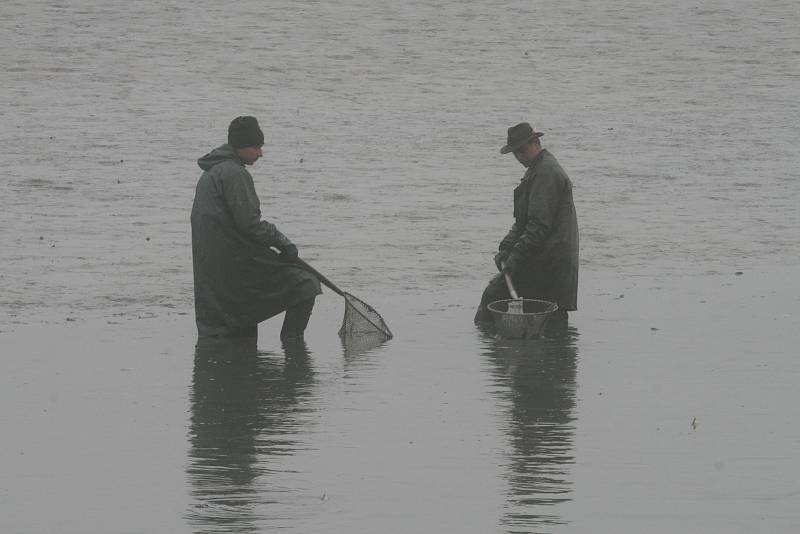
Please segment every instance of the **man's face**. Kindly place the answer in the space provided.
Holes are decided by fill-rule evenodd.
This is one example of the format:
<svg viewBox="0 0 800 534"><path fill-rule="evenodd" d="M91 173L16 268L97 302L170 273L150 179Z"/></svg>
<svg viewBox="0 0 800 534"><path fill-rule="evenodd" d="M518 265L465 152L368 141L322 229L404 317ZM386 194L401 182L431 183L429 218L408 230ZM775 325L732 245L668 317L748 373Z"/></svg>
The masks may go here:
<svg viewBox="0 0 800 534"><path fill-rule="evenodd" d="M513 153L516 158L522 165L527 167L533 159L538 153L538 147L534 142L529 142L524 145L513 152Z"/></svg>
<svg viewBox="0 0 800 534"><path fill-rule="evenodd" d="M261 157L263 156L262 147L246 147L244 148L237 149L237 153L239 157L245 165L251 165Z"/></svg>

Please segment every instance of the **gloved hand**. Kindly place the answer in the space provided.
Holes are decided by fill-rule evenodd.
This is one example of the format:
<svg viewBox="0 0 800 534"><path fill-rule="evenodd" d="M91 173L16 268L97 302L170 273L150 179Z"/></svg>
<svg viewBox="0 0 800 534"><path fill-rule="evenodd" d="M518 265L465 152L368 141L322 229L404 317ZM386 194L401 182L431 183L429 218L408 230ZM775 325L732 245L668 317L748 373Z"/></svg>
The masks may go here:
<svg viewBox="0 0 800 534"><path fill-rule="evenodd" d="M494 257L494 261L497 267L498 271L502 271L503 267L502 266L503 262L505 261L509 254L509 250L500 250Z"/></svg>
<svg viewBox="0 0 800 534"><path fill-rule="evenodd" d="M278 256L280 260L288 263L292 263L296 261L298 257L298 250L295 245L290 243L290 244L279 247L280 252L282 253Z"/></svg>
<svg viewBox="0 0 800 534"><path fill-rule="evenodd" d="M508 255L505 261L504 267L502 268L502 272L511 275L517 270L520 264L521 260L521 256L516 250L512 250Z"/></svg>

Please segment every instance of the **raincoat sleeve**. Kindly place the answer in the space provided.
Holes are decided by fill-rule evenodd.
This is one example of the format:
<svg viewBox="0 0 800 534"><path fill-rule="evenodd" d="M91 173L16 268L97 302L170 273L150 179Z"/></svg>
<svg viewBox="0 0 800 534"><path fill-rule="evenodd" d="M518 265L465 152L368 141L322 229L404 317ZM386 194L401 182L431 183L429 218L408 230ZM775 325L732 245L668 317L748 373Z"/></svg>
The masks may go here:
<svg viewBox="0 0 800 534"><path fill-rule="evenodd" d="M501 241L499 245L499 251L504 252L510 252L519 238L520 233L519 228L516 221L506 235Z"/></svg>
<svg viewBox="0 0 800 534"><path fill-rule="evenodd" d="M260 201L255 190L252 177L245 169L236 175L222 181L223 195L237 229L243 234L252 240L267 247L273 246L279 248L291 244L290 240L277 229L276 225L261 219Z"/></svg>
<svg viewBox="0 0 800 534"><path fill-rule="evenodd" d="M528 198L527 220L514 246L514 251L525 257L533 257L542 251L547 237L551 234L556 218L561 199L561 193L563 189L563 178L551 170L550 172L542 172L537 175L531 186Z"/></svg>

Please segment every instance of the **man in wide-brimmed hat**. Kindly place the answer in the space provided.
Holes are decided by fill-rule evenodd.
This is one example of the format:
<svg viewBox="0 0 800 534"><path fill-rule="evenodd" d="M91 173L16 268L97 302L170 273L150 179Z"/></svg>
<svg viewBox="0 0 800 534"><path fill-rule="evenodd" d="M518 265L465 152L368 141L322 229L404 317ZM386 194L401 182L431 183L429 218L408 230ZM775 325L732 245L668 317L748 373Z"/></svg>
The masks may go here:
<svg viewBox="0 0 800 534"><path fill-rule="evenodd" d="M503 274L508 273L520 297L545 300L558 303L561 317L566 317L568 311L577 310L578 264L579 235L571 181L554 156L540 145L540 138L543 134L533 129L529 123L524 122L508 128L506 145L501 148L501 154L513 153L516 159L528 169L514 192L514 222L506 236L501 241L494 261L500 273L490 281L484 292L475 317L476 325L493 319L487 307L490 302L511 298Z"/></svg>
<svg viewBox="0 0 800 534"><path fill-rule="evenodd" d="M260 201L256 193L252 176L246 168L256 162L262 155L264 136L255 117L241 115L229 124L227 142L199 159L198 164L204 172L198 181L191 216L195 306L197 330L200 337L256 336L258 323L286 311L280 337L285 342L301 341L320 288L318 279L294 263L298 256L297 247L273 224L261 219Z"/></svg>

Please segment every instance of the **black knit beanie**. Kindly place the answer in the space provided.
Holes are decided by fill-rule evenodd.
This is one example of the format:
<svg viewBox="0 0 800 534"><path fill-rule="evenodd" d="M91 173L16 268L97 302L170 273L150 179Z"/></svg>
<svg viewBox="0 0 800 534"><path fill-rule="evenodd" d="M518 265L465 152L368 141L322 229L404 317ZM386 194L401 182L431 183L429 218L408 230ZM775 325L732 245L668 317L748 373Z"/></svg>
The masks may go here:
<svg viewBox="0 0 800 534"><path fill-rule="evenodd" d="M251 116L239 116L230 123L228 131L228 144L237 149L249 147L259 148L263 146L264 140L264 136L262 131L259 126L256 118Z"/></svg>

